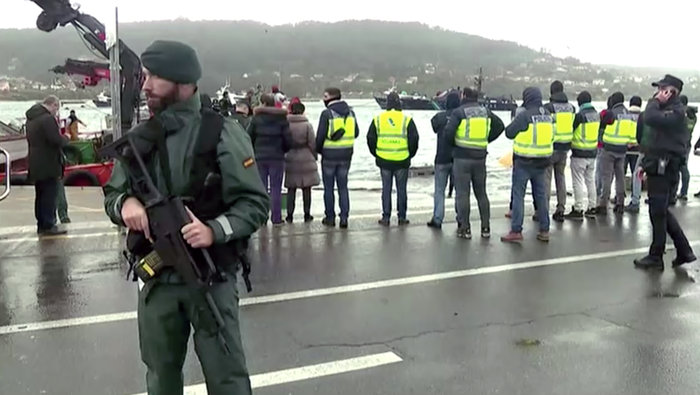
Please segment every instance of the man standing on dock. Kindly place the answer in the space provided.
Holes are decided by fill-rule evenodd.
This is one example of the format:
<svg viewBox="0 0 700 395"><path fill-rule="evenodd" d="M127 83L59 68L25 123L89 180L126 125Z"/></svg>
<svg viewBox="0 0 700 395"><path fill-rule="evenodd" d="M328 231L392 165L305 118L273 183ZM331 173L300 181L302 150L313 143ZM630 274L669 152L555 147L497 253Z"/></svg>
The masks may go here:
<svg viewBox="0 0 700 395"><path fill-rule="evenodd" d="M573 121L573 130L571 168L575 203L570 213L565 215L566 219L582 221L584 217L591 218L596 218L597 195L594 178L594 173L600 124L600 116L591 103L592 97L588 91L582 91L577 98L579 110ZM584 213L586 196L588 204Z"/></svg>
<svg viewBox="0 0 700 395"><path fill-rule="evenodd" d="M602 216L607 215L612 185L612 181L614 176L616 191L614 213L620 215L624 213L625 182L624 177L624 168L628 144L635 139L637 114L630 114L624 103L624 95L620 92L615 92L610 98L611 108L601 120L601 137L603 145L599 162L602 188L598 203L597 214Z"/></svg>
<svg viewBox="0 0 700 395"><path fill-rule="evenodd" d="M574 106L570 104L567 96L564 92L563 83L557 80L551 84L550 89L551 96L550 103L543 105L553 116L555 123L554 148L550 166L545 170L545 190L547 199L547 207L549 208L551 189L552 173L554 173L557 197L557 206L552 218L558 222L563 222L567 196L565 171L567 162L568 154L571 149L573 134L573 125L574 117L576 112Z"/></svg>
<svg viewBox="0 0 700 395"><path fill-rule="evenodd" d="M671 264L675 267L695 261L696 257L683 231L673 213L669 209L669 202L679 178L681 167L686 159L690 139L686 119L685 107L681 102L679 96L683 86L683 81L671 75L666 75L663 79L652 84L658 90L649 102L641 118L650 129L648 146L645 138L643 142L646 151L641 166L646 173L649 199L649 213L653 230L653 240L647 256L643 258L634 260L635 267L646 269L664 270L663 256L665 249L667 232L673 240L677 255Z"/></svg>
<svg viewBox="0 0 700 395"><path fill-rule="evenodd" d="M518 242L523 240L522 231L524 212L524 199L528 180L532 185L532 193L538 209L537 214L539 224L538 241L549 242L549 230L550 224L545 192L544 173L551 160L553 152L554 128L554 120L548 111L543 107L541 90L535 87L528 87L523 92L523 106L525 110L519 112L510 124L505 129L506 136L514 141L513 148L513 159L512 206L511 231L500 239L504 242Z"/></svg>
<svg viewBox="0 0 700 395"><path fill-rule="evenodd" d="M395 91L387 96L387 110L376 117L370 125L367 137L367 142L370 152L376 159L376 163L380 170L382 182L382 218L377 222L383 226L389 226L392 209L391 198L394 178L396 180L398 215L398 224L402 226L410 224L407 218L407 182L411 159L417 154L419 137L415 123L411 117L403 114L400 97Z"/></svg>
<svg viewBox="0 0 700 395"><path fill-rule="evenodd" d="M486 190L486 160L488 144L498 138L504 130L504 125L500 118L478 103L478 92L466 87L463 92L463 105L452 113L444 132L444 136L448 143L453 146L453 170L455 181L458 222L457 237L471 239L470 214L470 191L472 184L478 203L481 222L481 238L490 238L490 204Z"/></svg>
<svg viewBox="0 0 700 395"><path fill-rule="evenodd" d="M341 91L337 88L331 87L324 90L323 99L326 109L321 113L317 130L316 143L316 151L322 155L322 177L324 189L325 216L322 222L324 226L335 227L335 200L334 187L337 182L340 211L340 228L347 228L350 207L348 185L348 175L352 158L355 139L359 136L359 128L357 124L355 114L345 101L341 100Z"/></svg>

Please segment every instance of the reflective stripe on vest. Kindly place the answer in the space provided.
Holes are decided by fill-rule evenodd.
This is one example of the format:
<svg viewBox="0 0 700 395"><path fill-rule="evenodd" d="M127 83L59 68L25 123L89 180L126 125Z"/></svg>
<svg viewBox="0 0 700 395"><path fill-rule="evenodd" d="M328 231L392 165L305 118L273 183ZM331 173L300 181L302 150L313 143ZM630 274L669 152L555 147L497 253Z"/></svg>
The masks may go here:
<svg viewBox="0 0 700 395"><path fill-rule="evenodd" d="M600 127L600 115L596 112L592 111L581 115L585 118L585 122L579 124L573 134L572 144L572 148L579 150L596 150L598 143L598 135Z"/></svg>
<svg viewBox="0 0 700 395"><path fill-rule="evenodd" d="M403 115L401 111L391 110L383 113L375 118L374 122L377 133L377 142L376 153L377 157L387 161L400 162L409 159L408 137L407 128L411 118Z"/></svg>
<svg viewBox="0 0 700 395"><path fill-rule="evenodd" d="M513 152L519 156L531 158L543 158L550 157L553 153L554 123L553 118L549 115L534 115L531 119L528 129L519 133L514 140Z"/></svg>
<svg viewBox="0 0 700 395"><path fill-rule="evenodd" d="M603 136L603 142L607 144L619 146L624 146L636 140L636 120L638 116L637 114L630 114L626 112L625 113L616 115L616 118L613 124L606 126Z"/></svg>
<svg viewBox="0 0 700 395"><path fill-rule="evenodd" d="M353 148L355 139L356 122L354 113L352 111L345 117L332 110L329 110L330 115L327 135L323 147L325 149L344 149ZM344 129L345 132L339 140L335 141L331 140L331 136L340 129Z"/></svg>
<svg viewBox="0 0 700 395"><path fill-rule="evenodd" d="M464 107L463 112L465 117L461 122L457 130L455 137L455 143L457 147L485 150L488 144L488 136L490 128L490 120L487 109L478 105L474 107Z"/></svg>
<svg viewBox="0 0 700 395"><path fill-rule="evenodd" d="M554 143L571 143L573 138L573 122L575 114L575 109L570 103L553 103L554 112L553 116L555 121L555 132Z"/></svg>

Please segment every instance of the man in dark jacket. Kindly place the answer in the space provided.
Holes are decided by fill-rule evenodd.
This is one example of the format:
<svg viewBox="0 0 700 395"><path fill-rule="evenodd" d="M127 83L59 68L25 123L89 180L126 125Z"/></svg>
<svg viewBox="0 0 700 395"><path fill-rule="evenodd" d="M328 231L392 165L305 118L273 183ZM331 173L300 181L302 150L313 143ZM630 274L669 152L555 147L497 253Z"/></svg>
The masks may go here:
<svg viewBox="0 0 700 395"><path fill-rule="evenodd" d="M37 232L41 235L52 235L65 234L66 230L57 228L56 221L57 199L59 183L63 173L62 148L69 142L59 134L59 127L55 117L60 107L59 99L54 96L49 96L40 104L35 104L26 113L26 133L29 151L29 177L35 184L35 214L37 221Z"/></svg>
<svg viewBox="0 0 700 395"><path fill-rule="evenodd" d="M553 152L554 128L554 120L548 111L543 107L541 91L535 87L528 87L523 92L523 104L524 110L519 111L515 118L505 129L506 136L514 141L513 150L512 216L511 217L511 232L500 239L504 242L518 242L523 240L522 230L524 211L524 200L527 182L531 181L533 197L536 203L539 228L537 239L544 242L549 242L549 230L550 224L545 192L544 177L545 169L550 163Z"/></svg>
<svg viewBox="0 0 700 395"><path fill-rule="evenodd" d="M577 98L579 110L573 121L573 129L571 167L575 204L570 213L565 215L565 218L573 220L583 220L584 216L588 218L596 218L597 197L594 176L595 163L600 125L600 116L591 103L592 98L588 91L582 91ZM583 203L587 201L587 206Z"/></svg>
<svg viewBox="0 0 700 395"><path fill-rule="evenodd" d="M481 224L481 238L490 238L490 204L486 191L486 166L487 146L501 135L504 129L504 125L500 118L478 103L478 92L466 87L463 92L463 106L452 112L444 132L444 137L453 148L453 172L455 177L456 203L458 218L457 237L471 239L470 216L470 190L472 185L478 202Z"/></svg>
<svg viewBox="0 0 700 395"><path fill-rule="evenodd" d="M230 116L233 108L233 104L230 99L228 91L224 91L222 99L219 102L220 111L221 115L226 116Z"/></svg>
<svg viewBox="0 0 700 395"><path fill-rule="evenodd" d="M697 120L696 109L692 107L688 106L688 97L685 95L681 95L680 100L686 111L686 123L689 131L688 148L688 152L686 156L686 159L681 166L680 172L681 183L674 185L673 192L672 201L677 199L680 200L687 201L688 197L687 196L689 188L690 176L688 167L688 163L692 141L692 134ZM678 195L678 189L680 185L680 192Z"/></svg>
<svg viewBox="0 0 700 395"><path fill-rule="evenodd" d="M348 227L348 221L350 206L348 186L348 175L354 150L353 149L355 140L359 135L359 128L354 111L342 100L341 91L337 88L331 87L324 90L323 101L326 108L320 115L316 139L316 151L322 155L322 177L324 188L324 194L325 216L321 224L331 227L335 226L335 199L334 188L337 183L340 213L340 227L344 229Z"/></svg>
<svg viewBox="0 0 700 395"><path fill-rule="evenodd" d="M634 137L636 117L628 111L624 104L624 95L619 91L610 96L611 109L601 118L600 133L600 139L603 145L599 161L602 189L598 201L598 207L596 211L598 215L607 215L608 206L611 193L612 181L614 176L616 191L614 213L618 215L624 213L624 198L625 194L624 173L625 159L628 145ZM634 120L628 118L634 116Z"/></svg>
<svg viewBox="0 0 700 395"><path fill-rule="evenodd" d="M281 191L284 174L285 154L291 149L292 143L286 109L276 108L273 95L265 94L261 97L262 107L257 107L254 111L254 116L249 125L247 130L254 148L255 156L260 175L266 190L269 188L271 200L272 220L273 225L283 225L281 210Z"/></svg>
<svg viewBox="0 0 700 395"><path fill-rule="evenodd" d="M367 138L367 142L370 152L376 159L376 164L380 169L382 181L382 218L377 222L383 226L389 226L391 213L391 197L394 179L396 180L398 215L398 224L401 226L410 224L407 218L407 184L410 161L418 151L419 135L415 123L411 117L403 114L399 95L393 91L387 97L387 104L386 111L376 117L369 127Z"/></svg>
<svg viewBox="0 0 700 395"><path fill-rule="evenodd" d="M446 96L446 111L439 112L432 117L431 122L433 130L436 134L437 148L434 164L434 210L432 219L426 224L430 228L441 229L442 224L445 212L445 191L449 179L453 172L452 146L444 137L444 129L448 122L450 116L454 109L458 108L460 104L460 97L458 92L452 91Z"/></svg>
<svg viewBox="0 0 700 395"><path fill-rule="evenodd" d="M555 123L554 151L551 164L546 170L545 175L545 190L547 198L547 207L549 207L551 188L552 172L554 174L557 196L557 206L552 218L556 221L563 222L567 196L565 170L573 136L572 124L576 112L574 106L570 104L562 83L557 80L550 85L551 101L543 106L553 115Z"/></svg>
<svg viewBox="0 0 700 395"><path fill-rule="evenodd" d="M640 150L639 141L636 136L636 131L638 124L638 119L642 111L642 99L638 96L633 96L630 100L629 113L637 116L637 123L635 126L635 135L628 147L625 163L625 172L629 166L631 173L632 188L631 195L631 200L629 205L625 207L625 211L631 213L638 213L641 198L642 184L642 180L638 178L638 165L643 155Z"/></svg>
<svg viewBox="0 0 700 395"><path fill-rule="evenodd" d="M653 230L653 239L648 256L633 261L637 268L664 270L663 255L665 251L666 233L671 235L677 254L672 263L674 267L695 261L696 258L688 241L674 214L669 209L669 200L673 192L673 187L678 181L681 166L685 162L689 144L689 133L686 122L686 109L678 97L684 84L681 80L671 75L666 75L663 79L651 85L658 88L654 96L648 103L642 119L650 129L648 148L641 165L646 173L649 199L649 212Z"/></svg>

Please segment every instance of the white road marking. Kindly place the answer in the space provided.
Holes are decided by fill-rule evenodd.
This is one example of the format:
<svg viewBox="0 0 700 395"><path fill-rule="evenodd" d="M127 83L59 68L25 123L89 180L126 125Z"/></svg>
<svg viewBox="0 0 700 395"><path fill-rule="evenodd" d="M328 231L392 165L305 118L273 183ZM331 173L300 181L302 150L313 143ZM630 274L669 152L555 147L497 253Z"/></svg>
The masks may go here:
<svg viewBox="0 0 700 395"><path fill-rule="evenodd" d="M461 270L362 283L340 286L282 293L255 297L242 298L239 303L241 307L283 302L326 296L361 292L372 290L431 282L503 272L592 261L599 261L604 259L644 253L648 251L648 246L633 249L621 250L590 254L570 256L502 265ZM0 327L0 335L12 334L42 330L112 322L136 319L136 311L57 320L5 326ZM700 245L700 240L690 242L691 245ZM668 245L667 249L672 250L674 246Z"/></svg>
<svg viewBox="0 0 700 395"><path fill-rule="evenodd" d="M403 359L393 352L387 352L376 354L324 363L254 375L250 377L251 381L251 385L253 389L266 387L335 375L351 372L363 370L396 363L404 361ZM207 395L206 384L197 384L199 385L188 386L184 388L184 395ZM146 393L142 393L134 395L146 395Z"/></svg>
<svg viewBox="0 0 700 395"><path fill-rule="evenodd" d="M89 233L83 234L70 234L51 236L44 236L40 238L38 236L30 237L26 237L7 239L0 239L0 244L10 244L22 242L30 242L56 240L76 239L81 238L93 238L107 236L117 236L118 232L115 230L110 232Z"/></svg>
<svg viewBox="0 0 700 395"><path fill-rule="evenodd" d="M70 231L75 230L96 229L100 229L117 228L109 221L91 221L87 222L79 222L63 225L66 229ZM36 233L36 228L35 224L30 226L20 226L4 227L0 227L0 236L7 235L12 235L24 233Z"/></svg>

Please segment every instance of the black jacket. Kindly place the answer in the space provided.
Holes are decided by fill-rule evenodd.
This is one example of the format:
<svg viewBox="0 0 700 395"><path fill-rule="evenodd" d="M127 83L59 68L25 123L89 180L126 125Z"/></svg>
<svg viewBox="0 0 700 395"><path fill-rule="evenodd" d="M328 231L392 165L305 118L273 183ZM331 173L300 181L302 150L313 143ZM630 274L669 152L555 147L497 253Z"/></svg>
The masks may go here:
<svg viewBox="0 0 700 395"><path fill-rule="evenodd" d="M26 126L26 137L28 142L29 158L29 178L33 181L40 181L50 179L58 179L62 177L63 173L62 147L68 144L68 140L61 136L58 124L56 120L44 106L40 104L36 104L29 109L25 114L27 119Z"/></svg>
<svg viewBox="0 0 700 395"><path fill-rule="evenodd" d="M465 119L464 108L479 106L477 102L468 102L453 112L450 117L444 132L445 143L453 147L453 158L468 159L485 159L487 155L487 151L483 150L459 147L455 143L456 132L463 119ZM489 143L495 140L501 135L505 128L501 119L497 116L487 109L488 114L490 121L490 128L488 140Z"/></svg>
<svg viewBox="0 0 700 395"><path fill-rule="evenodd" d="M678 98L674 97L669 102L662 104L657 100L653 99L649 101L644 112L643 121L646 125L650 127L650 139L649 154L662 157L667 156L673 156L684 157L689 149L690 133L687 129L685 108Z"/></svg>
<svg viewBox="0 0 700 395"><path fill-rule="evenodd" d="M553 103L568 104L570 105L573 111L571 112L575 112L575 107L569 103L567 95L563 92L553 94L550 98L550 103L544 104L544 108L552 114L555 114L555 109ZM571 143L558 143L554 142L554 150L561 151L569 151L571 148Z"/></svg>
<svg viewBox="0 0 700 395"><path fill-rule="evenodd" d="M367 142L370 152L376 159L376 165L383 169L392 170L405 169L410 168L410 160L417 154L419 139L419 135L414 121L411 117L411 119L407 126L409 155L409 159L401 162L386 161L376 156L377 140L377 131L374 122L371 122L367 136Z"/></svg>
<svg viewBox="0 0 700 395"><path fill-rule="evenodd" d="M251 122L251 117L241 113L235 112L231 114L231 118L235 119L244 129L248 129L249 126Z"/></svg>
<svg viewBox="0 0 700 395"><path fill-rule="evenodd" d="M355 117L355 139L359 138L359 127L354 113L345 101L335 101L328 105L328 108L321 113L317 130L316 141L316 152L321 153L323 161L331 161L350 162L354 152L353 148L341 149L332 149L324 150L323 146L328 134L328 130L330 115L330 110L332 110L344 117L351 114Z"/></svg>
<svg viewBox="0 0 700 395"><path fill-rule="evenodd" d="M448 144L446 139L444 137L444 130L450 116L454 109L452 110L443 111L434 115L431 120L431 124L434 132L437 138L437 149L435 159L435 164L447 164L452 163L452 145Z"/></svg>
<svg viewBox="0 0 700 395"><path fill-rule="evenodd" d="M541 92L537 89L529 88L524 91L522 107L518 109L516 116L512 121L505 129L506 136L510 139L515 139L519 133L528 130L532 117L536 115L547 115L551 114L543 107ZM513 154L514 163L518 163L540 168L545 168L550 165L551 158L532 158L522 157L516 154Z"/></svg>
<svg viewBox="0 0 700 395"><path fill-rule="evenodd" d="M616 103L611 109L606 112L604 117L601 118L600 130L599 135L599 141L603 142L603 135L605 130L607 126L613 123L616 119L617 115L624 114L629 112L623 103ZM610 152L623 153L627 153L627 146L622 144L622 146L603 143L603 147L606 150Z"/></svg>
<svg viewBox="0 0 700 395"><path fill-rule="evenodd" d="M272 107L257 107L254 111L254 115L249 125L247 130L253 144L256 161L284 161L285 157L285 153L289 151L291 146L291 136L287 119L287 112L285 109Z"/></svg>
<svg viewBox="0 0 700 395"><path fill-rule="evenodd" d="M587 106L583 105L586 107L581 107L578 113L574 116L573 128L574 130L586 121L585 115L589 113L597 113L596 109L592 106ZM579 150L572 148L572 157L581 158L595 158L597 154L597 149L591 150Z"/></svg>

